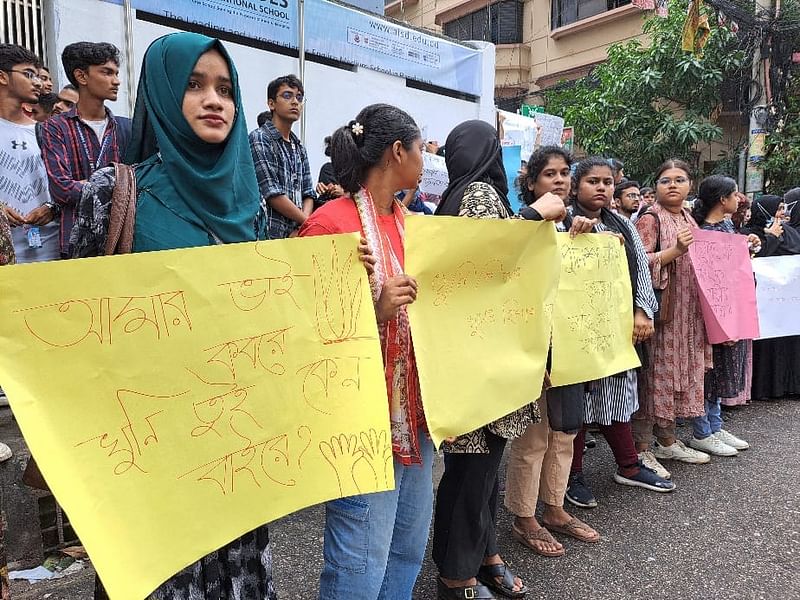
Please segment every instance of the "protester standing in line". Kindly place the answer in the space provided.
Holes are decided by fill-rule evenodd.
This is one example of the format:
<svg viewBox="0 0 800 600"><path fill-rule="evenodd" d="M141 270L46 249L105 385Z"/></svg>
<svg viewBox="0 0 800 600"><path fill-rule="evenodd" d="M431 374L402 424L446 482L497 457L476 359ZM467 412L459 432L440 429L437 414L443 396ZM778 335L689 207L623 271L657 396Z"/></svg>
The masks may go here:
<svg viewBox="0 0 800 600"><path fill-rule="evenodd" d="M645 344L648 361L643 371L639 402L640 407L632 420L637 449L658 472L664 473L657 459L668 459L697 464L710 462L710 455L685 446L675 435L676 418L693 418L705 414L704 374L712 365L711 347L707 342L697 286L688 250L694 239L692 232L698 226L684 206L691 187L690 167L682 160L672 159L662 164L656 174L656 203L638 218L636 226L648 256L654 289L662 290L655 334ZM655 434L656 441L651 454L650 447Z"/></svg>
<svg viewBox="0 0 800 600"><path fill-rule="evenodd" d="M628 219L605 208L612 191L620 200L620 208L635 213L634 203L638 206L638 184L632 181L624 182L614 187L611 168L603 158L589 158L578 163L573 176L573 214L599 220L594 231L612 233L620 237L625 253L631 285L633 321L632 342L636 345L642 344L653 335L653 319L657 306L649 271L648 259L637 231ZM585 384L584 423L597 425L611 448L617 465L613 478L617 483L658 492L671 492L676 486L669 480L669 473L658 473L645 462L646 458L636 452L630 421L633 414L638 408L638 369L629 370ZM592 507L596 501L582 474L585 427L575 437L569 487L566 492L568 501L578 506ZM635 193L635 197L627 196L628 192Z"/></svg>
<svg viewBox="0 0 800 600"><path fill-rule="evenodd" d="M563 510L572 457L574 437L583 424L583 383L573 385L552 387L542 393L538 390L531 390L533 395L539 395L538 403L541 422L529 424L523 434L512 442L507 468L505 506L513 514L512 535L521 544L538 554L551 557L562 556L565 552L563 545L556 541L549 531L554 531L588 543L599 542L600 536L592 527ZM570 169L571 161L569 154L560 147L546 146L535 151L528 162L522 189L522 198L526 205L520 212L521 217L531 220L543 220L536 206L541 201L554 201L562 206L562 219L557 220L556 227L559 231L568 231L573 235L590 232L599 221L582 216L568 217L566 209L571 187ZM539 498L544 504L541 525L535 515Z"/></svg>
<svg viewBox="0 0 800 600"><path fill-rule="evenodd" d="M8 221L13 226L12 233L17 262L24 263L56 259L60 257L59 234L59 224L54 220L57 214L57 208L50 198L47 173L36 136L36 125L23 113L22 104L26 102L36 103L41 93L41 84L37 67L40 60L32 53L19 45L1 44L0 49L0 200L3 204Z"/></svg>
<svg viewBox="0 0 800 600"><path fill-rule="evenodd" d="M616 185L613 191L613 197L617 202L617 210L619 214L630 220L635 220L641 204L641 197L639 187L639 183L636 181L629 180Z"/></svg>
<svg viewBox="0 0 800 600"><path fill-rule="evenodd" d="M132 250L137 252L201 246L256 240L254 225L260 199L248 142L237 72L220 40L193 33L174 33L155 40L145 53L134 116L134 132L127 158L134 168L137 195ZM154 600L213 598L217 600L277 600L272 581L272 562L267 525L263 525L213 552L171 577L149 597ZM108 233L109 214L116 182L113 166L97 171L83 187L71 240L75 258L103 254ZM107 597L98 580L94 598Z"/></svg>
<svg viewBox="0 0 800 600"><path fill-rule="evenodd" d="M392 105L378 104L365 107L354 120L332 133L331 158L338 182L350 196L329 201L306 220L298 235L303 236L361 232L370 254L368 270L383 353L391 424L391 447L394 459L395 489L387 492L359 495L327 502L324 541L324 565L320 582L320 600L410 600L425 554L433 505L432 478L433 446L426 428L407 306L416 299L417 282L404 272L404 242L405 210L395 199L396 190L415 186L421 174L423 143L418 126L408 114Z"/></svg>
<svg viewBox="0 0 800 600"><path fill-rule="evenodd" d="M751 395L752 400L768 399L800 394L800 336L788 336L777 338L753 341L753 369ZM800 254L800 229L791 224L800 225L800 208L794 206L789 220L785 222L785 211L784 198L773 195L764 195L753 201L750 220L742 229L743 233L757 235L761 243L755 257L787 256ZM789 199L797 200L794 192L790 190Z"/></svg>
<svg viewBox="0 0 800 600"><path fill-rule="evenodd" d="M721 399L737 397L745 387L748 377L747 343L744 339L732 342L713 345L713 368L705 374L705 414L693 419L693 436L689 443L692 448L717 456L734 456L741 450L749 448L749 443L724 430L721 412ZM719 175L713 175L704 179L700 184L692 215L701 229L732 234L736 233L732 222L727 218L737 210L739 202L737 184L732 178ZM749 242L753 244L759 242L758 237L751 234Z"/></svg>
<svg viewBox="0 0 800 600"><path fill-rule="evenodd" d="M62 64L71 84L78 89L78 101L73 109L43 123L41 148L49 179L51 197L60 208L60 254L64 259L71 254L69 239L74 220L75 206L80 199L83 187L94 171L115 162L120 162L125 154L131 131L130 119L114 116L104 102L117 100L119 84L119 51L114 45L107 43L79 42L66 46L62 53Z"/></svg>
<svg viewBox="0 0 800 600"><path fill-rule="evenodd" d="M504 563L498 552L495 527L498 495L498 471L506 442L523 434L529 425L540 420L537 403L533 402L502 418L445 444L445 472L439 484L437 495L432 555L439 572L437 583L439 600L462 598L494 598L490 590L512 598L523 597L529 589ZM508 187L497 130L483 121L473 120L460 124L448 135L446 161L450 182L437 209L439 215L481 218L510 218L513 213L507 197ZM561 199L551 195L536 202L533 207L541 217L551 220L562 219L566 210Z"/></svg>
<svg viewBox="0 0 800 600"><path fill-rule="evenodd" d="M306 149L292 130L292 125L300 119L304 103L304 90L302 82L295 75L286 75L270 82L267 89L268 102L271 118L249 135L250 144L262 200L262 210L266 223L267 239L284 239L296 234L297 230L312 213L317 196L314 188Z"/></svg>

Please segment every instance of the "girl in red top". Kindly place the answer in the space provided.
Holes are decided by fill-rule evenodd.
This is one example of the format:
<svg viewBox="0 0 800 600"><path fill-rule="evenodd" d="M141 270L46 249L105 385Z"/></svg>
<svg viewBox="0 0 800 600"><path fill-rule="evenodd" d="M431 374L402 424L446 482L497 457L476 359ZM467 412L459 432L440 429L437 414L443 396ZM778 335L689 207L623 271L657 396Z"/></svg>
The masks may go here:
<svg viewBox="0 0 800 600"><path fill-rule="evenodd" d="M354 120L334 132L330 144L332 164L340 185L351 197L330 201L314 213L301 227L300 236L361 232L383 352L391 423L395 476L395 491L344 498L327 503L324 548L325 563L320 582L320 598L341 598L371 600L386 598L410 598L424 557L432 513L432 444L426 432L411 334L406 307L416 299L417 282L404 273L404 208L394 199L397 190L415 188L421 174L424 143L414 120L404 111L385 103L365 107Z"/></svg>

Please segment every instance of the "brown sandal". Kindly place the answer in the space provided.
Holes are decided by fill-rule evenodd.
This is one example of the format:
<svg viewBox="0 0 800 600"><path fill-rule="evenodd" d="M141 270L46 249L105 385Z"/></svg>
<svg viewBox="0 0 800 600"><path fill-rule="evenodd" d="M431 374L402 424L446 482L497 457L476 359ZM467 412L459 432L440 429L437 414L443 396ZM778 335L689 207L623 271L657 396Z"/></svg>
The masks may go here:
<svg viewBox="0 0 800 600"><path fill-rule="evenodd" d="M563 525L559 526L551 524L546 524L547 527L554 532L569 536L580 541L587 543L595 543L600 541L600 535L587 524L583 522L576 517L572 517L568 522ZM597 538L583 532L588 531L595 531Z"/></svg>
<svg viewBox="0 0 800 600"><path fill-rule="evenodd" d="M562 546L561 550L553 551L547 551L541 549L535 545L535 541L543 542L549 544L559 544L552 535L545 527L541 527L534 532L526 532L521 530L514 524L512 527L512 537L521 544L536 553L545 557L559 557L565 555L565 550Z"/></svg>

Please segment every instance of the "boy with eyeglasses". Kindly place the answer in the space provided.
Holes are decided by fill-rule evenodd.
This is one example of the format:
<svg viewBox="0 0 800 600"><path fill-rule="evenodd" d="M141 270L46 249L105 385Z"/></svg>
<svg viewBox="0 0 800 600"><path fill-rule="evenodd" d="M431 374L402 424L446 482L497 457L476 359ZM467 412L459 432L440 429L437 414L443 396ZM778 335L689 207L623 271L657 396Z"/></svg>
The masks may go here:
<svg viewBox="0 0 800 600"><path fill-rule="evenodd" d="M74 207L81 196L84 184L95 170L122 161L131 133L131 120L124 117L115 117L105 105L105 101L116 101L119 88L119 50L110 43L77 42L66 46L62 53L62 64L70 82L78 91L78 102L73 109L47 120L42 127L42 151L49 178L51 196L61 209L60 230L60 252L63 259L70 256L69 240L74 220Z"/></svg>
<svg viewBox="0 0 800 600"><path fill-rule="evenodd" d="M628 180L617 185L613 193L613 197L617 200L618 210L619 214L633 221L634 222L640 208L641 200L639 185L637 181Z"/></svg>
<svg viewBox="0 0 800 600"><path fill-rule="evenodd" d="M37 105L43 92L39 72L40 62L37 56L21 46L3 43L0 47L0 201L12 230L12 236L17 262L26 263L55 259L59 257L58 223L54 220L58 212L49 194L47 174L37 139L35 121L24 113L24 104Z"/></svg>
<svg viewBox="0 0 800 600"><path fill-rule="evenodd" d="M301 81L295 75L286 75L270 82L267 89L268 107L272 116L262 126L250 133L249 137L262 203L263 225L257 235L269 239L283 239L294 235L313 210L316 197L306 150L292 131L293 124L301 118L304 100L304 89Z"/></svg>

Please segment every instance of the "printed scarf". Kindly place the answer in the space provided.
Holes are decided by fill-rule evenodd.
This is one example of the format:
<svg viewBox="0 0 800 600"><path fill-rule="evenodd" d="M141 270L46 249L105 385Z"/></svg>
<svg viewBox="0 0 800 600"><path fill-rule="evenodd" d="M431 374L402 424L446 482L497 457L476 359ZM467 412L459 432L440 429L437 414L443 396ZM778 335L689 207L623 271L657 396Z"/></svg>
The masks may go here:
<svg viewBox="0 0 800 600"><path fill-rule="evenodd" d="M397 317L383 324L378 324L389 400L393 453L405 465L421 462L417 431L424 421L420 399L419 382L407 311L404 305L398 312ZM373 301L377 303L384 284L389 278L402 275L403 271L400 261L394 252L387 236L381 232L373 200L368 191L362 188L354 197L365 239L377 260L372 274L369 278ZM393 206L393 214L400 237L404 241L404 210L396 200Z"/></svg>

